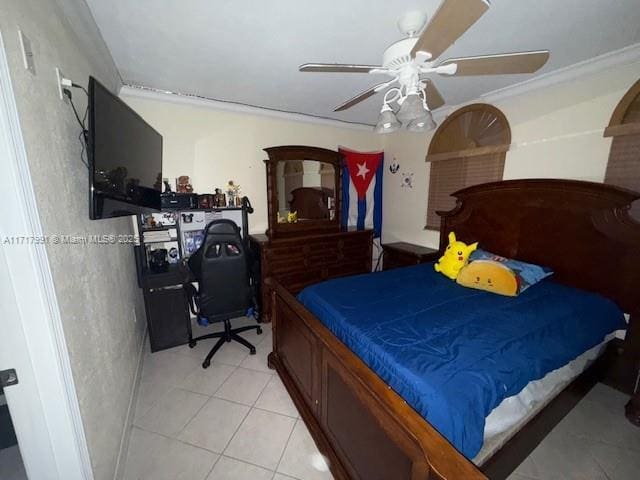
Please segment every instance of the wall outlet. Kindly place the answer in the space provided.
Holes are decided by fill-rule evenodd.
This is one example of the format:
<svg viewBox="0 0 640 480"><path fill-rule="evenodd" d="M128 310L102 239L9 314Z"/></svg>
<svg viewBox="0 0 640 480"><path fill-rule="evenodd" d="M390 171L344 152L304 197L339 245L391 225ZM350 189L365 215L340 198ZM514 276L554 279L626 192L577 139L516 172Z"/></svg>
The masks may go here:
<svg viewBox="0 0 640 480"><path fill-rule="evenodd" d="M60 69L61 68L55 67L57 84L59 99L63 100L65 99L64 90L72 88L72 81L66 77Z"/></svg>
<svg viewBox="0 0 640 480"><path fill-rule="evenodd" d="M64 88L62 84L62 80L64 77L61 71L58 67L55 68L56 76L58 93L60 100L64 100L63 88Z"/></svg>

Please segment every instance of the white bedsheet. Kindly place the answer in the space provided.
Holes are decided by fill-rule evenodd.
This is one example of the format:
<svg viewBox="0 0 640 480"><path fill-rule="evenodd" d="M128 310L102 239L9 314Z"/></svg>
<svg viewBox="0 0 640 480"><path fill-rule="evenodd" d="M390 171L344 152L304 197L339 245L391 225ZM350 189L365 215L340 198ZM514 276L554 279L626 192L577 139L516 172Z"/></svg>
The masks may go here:
<svg viewBox="0 0 640 480"><path fill-rule="evenodd" d="M547 374L541 379L530 382L516 395L506 398L487 416L484 433L484 441L482 449L472 461L479 466L507 442L519 429L554 398L572 381L603 353L607 343L621 332L614 332L605 337L604 341L576 358L564 366Z"/></svg>

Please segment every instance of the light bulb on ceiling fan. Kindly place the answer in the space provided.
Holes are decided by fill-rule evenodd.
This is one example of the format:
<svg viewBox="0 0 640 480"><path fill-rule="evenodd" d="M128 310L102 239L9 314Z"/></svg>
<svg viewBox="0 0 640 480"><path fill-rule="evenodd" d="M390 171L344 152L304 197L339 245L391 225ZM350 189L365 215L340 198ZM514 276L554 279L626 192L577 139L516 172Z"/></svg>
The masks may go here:
<svg viewBox="0 0 640 480"><path fill-rule="evenodd" d="M401 125L390 106L386 103L384 103L380 113L378 121L374 130L377 133L392 133L398 130Z"/></svg>

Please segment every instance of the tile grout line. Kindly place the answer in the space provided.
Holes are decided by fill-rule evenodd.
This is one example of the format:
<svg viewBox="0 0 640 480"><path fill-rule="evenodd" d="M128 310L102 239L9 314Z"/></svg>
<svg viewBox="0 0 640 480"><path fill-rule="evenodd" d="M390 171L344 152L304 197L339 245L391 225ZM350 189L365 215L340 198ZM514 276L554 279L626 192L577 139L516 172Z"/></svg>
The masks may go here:
<svg viewBox="0 0 640 480"><path fill-rule="evenodd" d="M257 402L264 392L271 381L273 377L271 374L271 378L269 378L260 392L251 406L252 408L256 408L255 406Z"/></svg>
<svg viewBox="0 0 640 480"><path fill-rule="evenodd" d="M262 394L268 383L268 381L258 395L252 405L240 404L249 407L247 412L242 420L225 446L222 453L223 454L225 453L229 445L245 421L248 416L254 408L255 404ZM236 370L232 374L238 369L242 367L238 366ZM239 404L239 402L232 402ZM225 400L224 398L220 400ZM221 387L222 389L222 384ZM218 398L220 397L215 397ZM226 400L229 401L231 400ZM234 457L229 457L232 458Z"/></svg>
<svg viewBox="0 0 640 480"><path fill-rule="evenodd" d="M225 455L220 455L221 459L223 457L242 463L256 467L261 469L275 474L276 473L275 471L271 469L255 463L235 457L230 455L224 454Z"/></svg>
<svg viewBox="0 0 640 480"><path fill-rule="evenodd" d="M208 397L205 401L201 406L191 417L184 425L176 435L174 438L179 441L180 441L178 438L186 428L204 408L209 401L212 397L208 395L200 394L183 389L182 390L192 394L202 395Z"/></svg>
<svg viewBox="0 0 640 480"><path fill-rule="evenodd" d="M222 458L222 454L217 454L217 458L209 470L203 478L203 480L207 480L215 468L215 466L219 463L221 458Z"/></svg>
<svg viewBox="0 0 640 480"><path fill-rule="evenodd" d="M255 408L252 404L248 410L244 417L225 446L223 450L221 455L226 456L230 458L250 464L255 465L249 462L236 458L226 454L227 449L250 414ZM255 404L262 394L269 382L267 382L258 395L254 403ZM254 465L267 470L272 471L262 466ZM276 414L273 412L267 412L269 413ZM290 416L286 418L291 418ZM286 449L286 443L285 446ZM243 405L246 406L248 405ZM262 409L257 409L260 410ZM295 422L294 425L295 427ZM288 444L288 439L287 442Z"/></svg>
<svg viewBox="0 0 640 480"><path fill-rule="evenodd" d="M299 420L298 418L294 423L293 427L288 437L281 455L276 466L275 470L276 474L279 473L279 468L280 466L285 453L288 447L294 432L298 424Z"/></svg>

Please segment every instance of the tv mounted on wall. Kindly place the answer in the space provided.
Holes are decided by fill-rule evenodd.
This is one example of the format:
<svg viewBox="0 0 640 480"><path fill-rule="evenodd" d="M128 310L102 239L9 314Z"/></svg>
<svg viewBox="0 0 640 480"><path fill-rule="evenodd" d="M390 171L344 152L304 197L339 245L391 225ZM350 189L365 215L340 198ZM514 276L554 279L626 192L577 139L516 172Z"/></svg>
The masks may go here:
<svg viewBox="0 0 640 480"><path fill-rule="evenodd" d="M162 189L162 136L149 125L132 109L91 76L89 82L89 101L88 155L90 198L90 219L98 219L146 213L159 210L161 203L160 197Z"/></svg>

